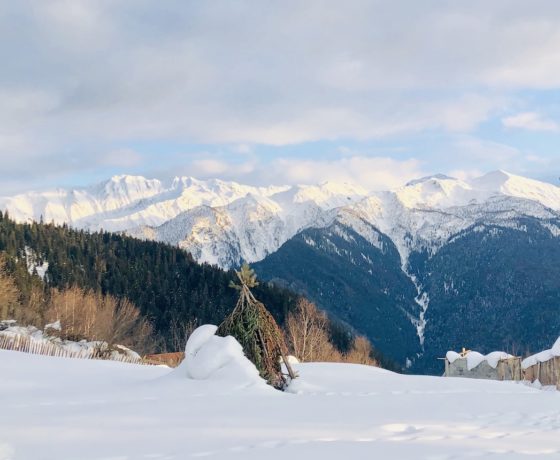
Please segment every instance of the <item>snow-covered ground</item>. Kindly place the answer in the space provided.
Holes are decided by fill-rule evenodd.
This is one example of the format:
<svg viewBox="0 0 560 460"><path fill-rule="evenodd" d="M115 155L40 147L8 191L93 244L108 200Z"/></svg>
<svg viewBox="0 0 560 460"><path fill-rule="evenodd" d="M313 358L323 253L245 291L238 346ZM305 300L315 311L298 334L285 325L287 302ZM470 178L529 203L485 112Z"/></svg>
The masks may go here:
<svg viewBox="0 0 560 460"><path fill-rule="evenodd" d="M0 459L82 460L183 459L195 458L232 459L426 459L437 460L479 458L505 459L536 458L560 459L560 392L537 390L517 383L401 375L371 367L343 364L295 364L300 376L290 387L291 393L282 393L256 382L252 384L233 382L227 379L189 380L180 372L165 368L110 362L48 357L0 350Z"/></svg>

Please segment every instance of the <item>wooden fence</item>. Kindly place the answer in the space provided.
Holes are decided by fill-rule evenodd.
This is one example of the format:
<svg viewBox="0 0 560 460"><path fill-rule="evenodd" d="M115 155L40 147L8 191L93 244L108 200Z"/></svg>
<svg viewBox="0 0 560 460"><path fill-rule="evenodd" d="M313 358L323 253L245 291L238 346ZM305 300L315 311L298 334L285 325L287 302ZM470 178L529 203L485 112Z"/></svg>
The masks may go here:
<svg viewBox="0 0 560 460"><path fill-rule="evenodd" d="M556 386L560 391L560 357L555 357L547 361L538 363L525 369L524 372L525 380L532 382L537 380L544 386Z"/></svg>
<svg viewBox="0 0 560 460"><path fill-rule="evenodd" d="M131 356L113 353L109 354L100 352L100 350L93 348L84 349L77 351L71 351L60 346L55 343L45 342L38 342L27 336L19 335L12 336L2 335L0 338L0 349L22 352L33 354L58 357L82 359L89 359L108 360L126 363L146 365L153 365L153 363Z"/></svg>

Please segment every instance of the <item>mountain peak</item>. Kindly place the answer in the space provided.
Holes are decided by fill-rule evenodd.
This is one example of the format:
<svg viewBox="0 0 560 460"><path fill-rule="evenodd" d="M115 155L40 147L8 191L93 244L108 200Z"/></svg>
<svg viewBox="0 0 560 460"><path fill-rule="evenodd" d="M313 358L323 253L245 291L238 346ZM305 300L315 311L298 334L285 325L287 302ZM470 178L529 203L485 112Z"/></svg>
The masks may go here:
<svg viewBox="0 0 560 460"><path fill-rule="evenodd" d="M560 210L560 188L552 184L532 179L517 175L501 170L496 170L470 181L469 184L474 188L497 194L501 194L514 197L536 201L552 209Z"/></svg>
<svg viewBox="0 0 560 460"><path fill-rule="evenodd" d="M125 183L127 184L152 182L156 179L147 179L146 177L138 175L132 175L123 174L119 175L114 175L108 180L104 183Z"/></svg>
<svg viewBox="0 0 560 460"><path fill-rule="evenodd" d="M456 178L439 173L436 174L427 176L407 182L405 186L412 186L416 185L433 180L457 180Z"/></svg>
<svg viewBox="0 0 560 460"><path fill-rule="evenodd" d="M520 176L516 176L503 170L498 169L471 180L470 183L479 188L486 190L497 190L505 183L512 178L516 177L521 179L525 179Z"/></svg>

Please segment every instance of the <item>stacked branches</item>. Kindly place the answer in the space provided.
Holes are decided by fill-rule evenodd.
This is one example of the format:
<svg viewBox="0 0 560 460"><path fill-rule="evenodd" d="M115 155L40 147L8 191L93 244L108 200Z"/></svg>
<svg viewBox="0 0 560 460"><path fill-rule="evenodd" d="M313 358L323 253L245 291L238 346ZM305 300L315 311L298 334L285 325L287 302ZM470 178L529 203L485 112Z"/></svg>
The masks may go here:
<svg viewBox="0 0 560 460"><path fill-rule="evenodd" d="M273 317L263 304L254 297L250 289L258 285L254 271L245 263L237 274L239 285L232 282L229 285L239 291L239 296L236 306L232 312L218 328L217 334L223 336L231 335L241 344L248 359L254 363L260 374L268 383L276 388L281 389L286 385L286 379L282 371L281 363L285 364L290 378L295 378L295 374L286 358L287 350L282 333Z"/></svg>

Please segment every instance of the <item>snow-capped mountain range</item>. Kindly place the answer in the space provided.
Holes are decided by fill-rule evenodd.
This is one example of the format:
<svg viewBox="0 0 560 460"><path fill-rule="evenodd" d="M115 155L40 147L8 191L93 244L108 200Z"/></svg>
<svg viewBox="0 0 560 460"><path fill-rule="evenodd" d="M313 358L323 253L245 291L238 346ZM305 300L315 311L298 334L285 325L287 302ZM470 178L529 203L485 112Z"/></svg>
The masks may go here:
<svg viewBox="0 0 560 460"><path fill-rule="evenodd" d="M539 336L549 341L560 330L557 309L560 304L558 258L560 254L560 187L500 171L495 171L469 181L438 175L417 179L393 190L371 192L352 184L325 183L318 185L256 187L214 179L205 181L183 176L167 182L135 176L116 176L93 187L28 193L0 198L0 208L20 222L41 220L94 231L102 229L179 246L189 251L196 260L231 269L244 261L253 263L260 277L302 292L321 307L365 334L386 354L421 371L434 370L435 357L454 346L508 347L514 328L527 346L541 346L525 323L537 328Z"/></svg>
<svg viewBox="0 0 560 460"><path fill-rule="evenodd" d="M214 179L205 181L187 177L177 177L168 183L138 176L115 176L105 182L86 188L33 192L0 198L0 208L8 211L11 217L20 222L42 219L47 222L66 223L76 228L122 232L135 236L177 245L191 252L195 259L228 268L238 265L243 261L254 262L262 260L299 232L307 228L328 227L336 218L363 234L365 222L372 225L391 238L399 251L405 271L410 251L422 249L434 252L452 236L482 219L507 225L511 215L527 215L544 219L558 216L560 211L560 187L501 171L494 171L476 179L465 181L438 174L412 181L397 189L383 192L371 192L352 184L325 183L318 185L256 187ZM560 229L553 225L548 230L560 236Z"/></svg>

